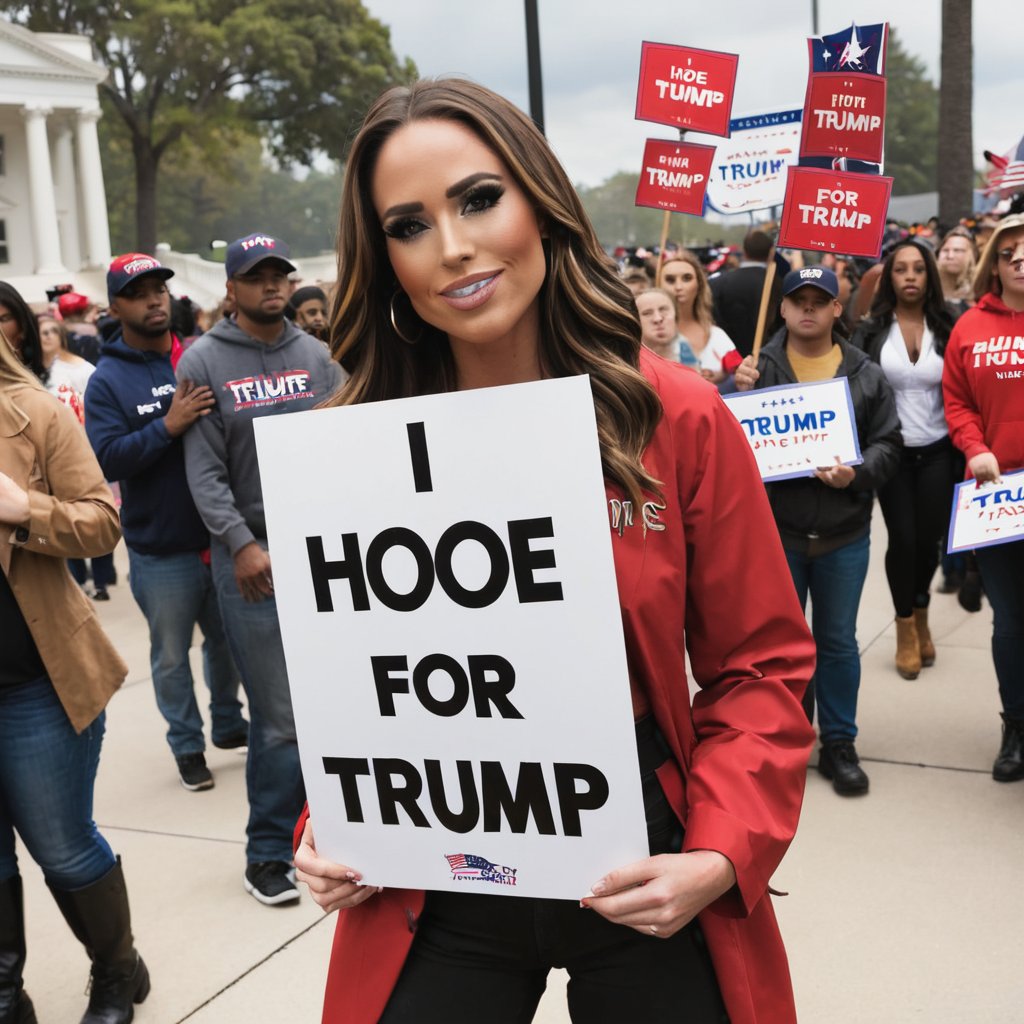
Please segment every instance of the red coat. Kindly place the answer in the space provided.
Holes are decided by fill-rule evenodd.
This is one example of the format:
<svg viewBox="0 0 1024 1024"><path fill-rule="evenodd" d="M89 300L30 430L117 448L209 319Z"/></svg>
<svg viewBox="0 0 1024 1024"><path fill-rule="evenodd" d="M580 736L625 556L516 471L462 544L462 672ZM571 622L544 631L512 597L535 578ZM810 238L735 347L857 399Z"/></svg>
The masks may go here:
<svg viewBox="0 0 1024 1024"><path fill-rule="evenodd" d="M1024 468L1024 350L1024 312L1010 310L997 295L989 293L957 320L949 339L944 358L943 386L945 411L951 439L968 460L983 452L994 453L1002 473Z"/></svg>
<svg viewBox="0 0 1024 1024"><path fill-rule="evenodd" d="M648 470L663 483L665 530L645 529L639 511L613 543L628 662L634 678L642 681L657 721L675 757L658 773L664 790L686 829L684 849L713 849L725 854L736 868L737 886L699 915L732 1024L789 1024L796 1020L786 955L766 889L797 828L813 734L799 701L814 667L814 648L794 590L762 484L741 428L713 389L694 373L644 353L641 367L660 394L666 412L643 459ZM421 891L387 889L357 907L339 914L325 997L323 1024L371 1024L379 1019L403 964L425 896ZM701 687L691 709L684 664L684 632L694 674Z"/></svg>

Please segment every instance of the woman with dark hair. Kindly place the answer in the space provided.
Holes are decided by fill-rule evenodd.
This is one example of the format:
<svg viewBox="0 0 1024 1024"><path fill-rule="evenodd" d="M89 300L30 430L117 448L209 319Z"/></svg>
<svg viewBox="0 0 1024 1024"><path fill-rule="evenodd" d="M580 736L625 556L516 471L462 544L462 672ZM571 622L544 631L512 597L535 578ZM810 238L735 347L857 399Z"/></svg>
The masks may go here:
<svg viewBox="0 0 1024 1024"><path fill-rule="evenodd" d="M897 635L896 670L904 679L915 679L923 666L934 665L936 654L928 623L929 590L939 559L939 542L947 527L955 474L955 452L948 435L942 399L943 353L955 318L945 302L937 264L929 245L911 237L897 245L885 259L868 318L859 327L853 341L880 365L894 391L904 441L898 473L879 489L879 500L888 530L888 545L885 557L886 574L895 610Z"/></svg>
<svg viewBox="0 0 1024 1024"><path fill-rule="evenodd" d="M4 338L24 365L28 367L44 383L49 373L44 364L36 317L17 290L7 282L0 280L0 329Z"/></svg>
<svg viewBox="0 0 1024 1024"><path fill-rule="evenodd" d="M340 910L323 1014L326 1022L525 1022L531 1020L552 964L568 968L571 1011L574 1021L676 1021L763 1024L796 1021L787 966L767 887L796 827L812 735L799 701L812 669L813 648L792 588L764 582L786 578L786 565L752 456L735 419L701 378L642 351L640 325L628 290L611 268L570 182L534 123L502 97L468 81L440 80L389 90L369 110L348 158L340 212L338 289L332 320L332 351L352 376L330 404L342 405L583 374L591 381L608 500L657 501L666 530L612 534L637 734L652 856L598 879L579 902L363 887L359 870L317 856L314 823L304 816L297 829L297 873L325 911ZM700 691L691 709L684 662L687 650ZM554 949L539 936L559 934Z"/></svg>
<svg viewBox="0 0 1024 1024"><path fill-rule="evenodd" d="M26 952L21 876L15 846L15 832L39 867L63 916L92 961L89 1003L82 1024L126 1024L150 989L148 972L133 944L127 892L121 865L93 821L93 793L105 724L105 706L126 675L127 668L105 636L93 610L67 572L64 559L109 553L119 539L118 514L84 432L72 413L46 391L22 362L9 339L10 322L0 329L0 1020L8 1024L34 1024L36 1016L21 981ZM0 284L5 310L18 309L9 286ZM25 331L19 353L25 354Z"/></svg>
<svg viewBox="0 0 1024 1024"><path fill-rule="evenodd" d="M958 319L948 343L943 381L946 414L952 441L967 459L967 475L982 483L999 480L1002 473L1024 469L1024 354L1018 346L1024 330L1024 215L1006 217L995 227L979 261L974 280L975 306ZM993 609L992 653L1002 706L1003 730L1002 744L993 765L993 777L998 781L1024 780L1024 539L977 549L976 556L985 590Z"/></svg>

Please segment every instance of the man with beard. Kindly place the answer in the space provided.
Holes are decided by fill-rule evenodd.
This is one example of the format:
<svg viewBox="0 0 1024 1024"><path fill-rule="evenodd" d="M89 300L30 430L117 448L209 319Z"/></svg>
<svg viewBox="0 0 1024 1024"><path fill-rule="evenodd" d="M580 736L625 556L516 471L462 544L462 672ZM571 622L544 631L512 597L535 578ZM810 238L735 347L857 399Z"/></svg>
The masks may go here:
<svg viewBox="0 0 1024 1024"><path fill-rule="evenodd" d="M238 697L239 679L231 657L213 587L209 556L210 536L191 498L185 473L183 435L194 422L209 413L215 402L210 388L175 379L175 367L183 349L171 329L171 299L166 282L174 273L146 254L126 254L111 262L107 277L110 310L120 326L105 345L84 396L87 434L107 479L120 481L122 530L129 553L131 591L149 624L152 678L158 706L167 724L167 741L176 760L181 785L192 792L211 788L215 783L205 761L203 723L195 697L189 655L195 624L203 633L204 672L209 692L213 745L225 749L244 748L249 738Z"/></svg>
<svg viewBox="0 0 1024 1024"><path fill-rule="evenodd" d="M258 416L287 414L313 408L339 387L344 375L323 344L285 319L289 295L288 274L294 271L285 242L259 232L231 243L226 252L227 294L237 310L232 318L221 320L187 350L178 367L179 382L211 387L215 400L207 416L199 417L185 436L185 458L189 487L212 538L212 567L216 591L231 648L247 694L251 725L246 779L250 809L247 831L245 890L268 906L299 899L292 866L292 830L305 799L274 590L253 424Z"/></svg>

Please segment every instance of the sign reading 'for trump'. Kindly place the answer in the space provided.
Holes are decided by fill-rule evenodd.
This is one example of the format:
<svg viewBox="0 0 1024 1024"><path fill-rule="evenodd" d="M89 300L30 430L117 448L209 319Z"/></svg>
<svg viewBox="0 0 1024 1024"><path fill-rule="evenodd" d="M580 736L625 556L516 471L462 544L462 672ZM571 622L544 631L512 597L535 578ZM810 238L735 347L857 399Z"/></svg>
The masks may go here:
<svg viewBox="0 0 1024 1024"><path fill-rule="evenodd" d="M577 899L605 872L648 855L625 653L591 390L586 376L339 408L257 420L256 433L276 593L304 775L318 853L359 870L366 884Z"/></svg>

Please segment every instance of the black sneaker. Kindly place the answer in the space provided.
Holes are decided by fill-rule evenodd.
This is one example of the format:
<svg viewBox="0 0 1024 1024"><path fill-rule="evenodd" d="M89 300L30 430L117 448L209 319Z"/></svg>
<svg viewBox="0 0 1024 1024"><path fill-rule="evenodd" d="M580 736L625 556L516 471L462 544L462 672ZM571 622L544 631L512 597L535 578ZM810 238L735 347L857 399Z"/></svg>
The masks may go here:
<svg viewBox="0 0 1024 1024"><path fill-rule="evenodd" d="M272 861L247 864L244 879L245 890L264 905L276 905L296 901L301 897L294 881L294 870L288 862Z"/></svg>
<svg viewBox="0 0 1024 1024"><path fill-rule="evenodd" d="M859 759L852 741L842 740L829 743L823 745L819 754L818 771L826 778L831 780L836 793L840 795L861 795L867 793L870 780L859 764Z"/></svg>
<svg viewBox="0 0 1024 1024"><path fill-rule="evenodd" d="M220 739L216 738L212 739L213 746L219 749L228 750L237 750L241 753L246 752L248 743L248 729L246 727L237 733Z"/></svg>
<svg viewBox="0 0 1024 1024"><path fill-rule="evenodd" d="M958 595L958 602L964 610L974 613L981 611L983 589L980 574L977 570L968 569L965 573Z"/></svg>
<svg viewBox="0 0 1024 1024"><path fill-rule="evenodd" d="M203 753L195 753L180 756L176 758L181 784L186 790L193 791L212 789L215 783L212 774L208 768Z"/></svg>
<svg viewBox="0 0 1024 1024"><path fill-rule="evenodd" d="M93 600L99 602L108 601L110 600L110 596L108 592L105 588L96 588L92 596Z"/></svg>

